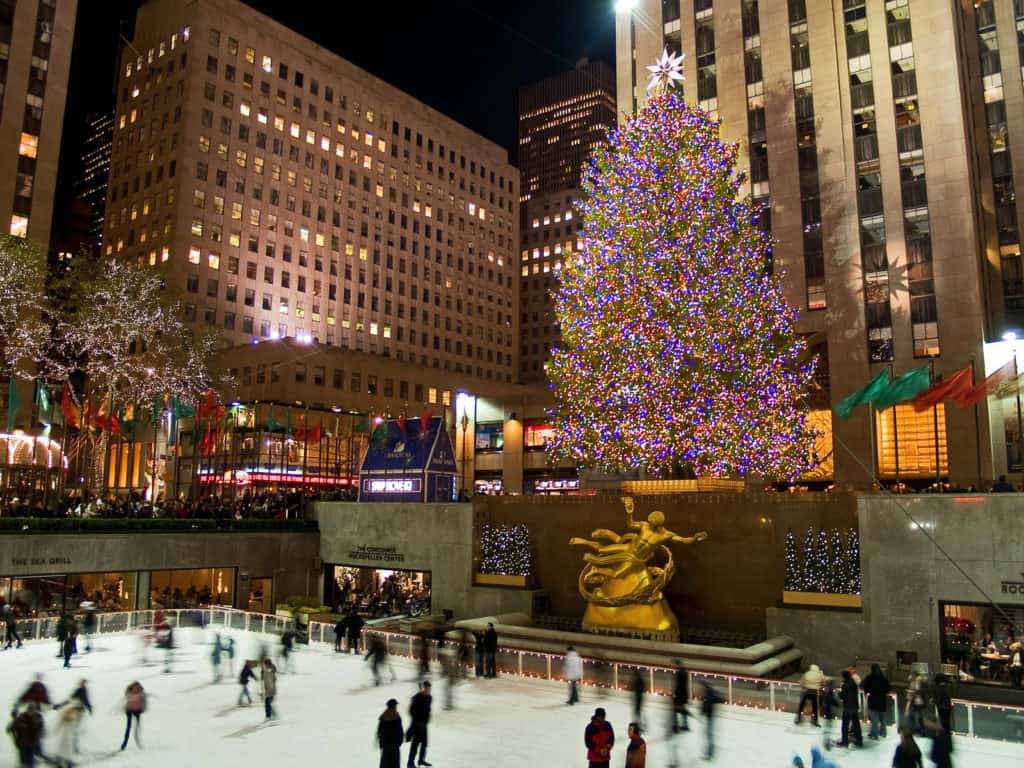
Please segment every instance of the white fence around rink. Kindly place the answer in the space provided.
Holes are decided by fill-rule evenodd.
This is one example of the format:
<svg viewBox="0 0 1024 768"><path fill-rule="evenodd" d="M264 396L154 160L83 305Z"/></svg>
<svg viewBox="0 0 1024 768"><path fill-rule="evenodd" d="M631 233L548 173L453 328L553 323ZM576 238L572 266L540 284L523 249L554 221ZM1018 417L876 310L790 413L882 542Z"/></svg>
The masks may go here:
<svg viewBox="0 0 1024 768"><path fill-rule="evenodd" d="M279 634L296 625L292 618L226 608L202 608L135 611L97 614L97 635L143 630L153 627L157 612L174 621L176 626L210 626L239 631ZM728 704L770 711L793 713L802 693L801 685L794 682L688 670L691 698L704 681L712 685ZM956 733L973 737L1024 743L1024 707L954 699L953 726ZM585 657L583 684L613 690L629 690L638 669L646 678L648 692L655 695L672 696L675 668ZM523 649L499 647L495 665L501 674L564 682L564 656ZM417 659L421 637L415 634L382 630L369 626L362 631L363 648L368 635L381 637L390 655ZM57 617L18 620L18 632L26 641L56 638ZM308 625L309 642L334 646L334 624L310 621ZM897 698L890 694L886 721L890 726L900 719ZM439 641L427 639L431 663L438 662ZM861 713L867 711L862 702Z"/></svg>

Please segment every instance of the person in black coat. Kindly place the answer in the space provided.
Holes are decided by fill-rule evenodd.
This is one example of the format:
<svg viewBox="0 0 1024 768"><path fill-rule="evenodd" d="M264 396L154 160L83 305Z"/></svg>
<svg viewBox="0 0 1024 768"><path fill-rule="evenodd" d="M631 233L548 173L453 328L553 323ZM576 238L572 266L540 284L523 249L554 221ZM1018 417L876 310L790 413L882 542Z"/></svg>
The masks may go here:
<svg viewBox="0 0 1024 768"><path fill-rule="evenodd" d="M689 731L688 720L689 680L687 671L681 661L677 659L675 663L677 667L675 674L670 732Z"/></svg>
<svg viewBox="0 0 1024 768"><path fill-rule="evenodd" d="M10 605L4 605L4 621L6 628L6 635L7 639L5 649L10 649L14 640L17 640L17 648L22 648L23 644L22 638L17 634L17 622L14 610Z"/></svg>
<svg viewBox="0 0 1024 768"><path fill-rule="evenodd" d="M480 677L484 676L484 657L485 657L483 633L478 632L474 632L475 671L476 677Z"/></svg>
<svg viewBox="0 0 1024 768"><path fill-rule="evenodd" d="M377 738L381 753L379 768L400 768L401 758L400 751L404 736L404 732L401 717L397 710L398 701L393 698L386 701L386 710L379 716L377 731Z"/></svg>
<svg viewBox="0 0 1024 768"><path fill-rule="evenodd" d="M715 708L717 704L721 703L723 699L713 687L706 682L702 682L703 688L703 692L701 709L706 722L706 738L705 759L712 760L714 753L713 723Z"/></svg>
<svg viewBox="0 0 1024 768"><path fill-rule="evenodd" d="M365 623L354 609L350 614L347 623L347 652L359 654L359 642L361 631Z"/></svg>
<svg viewBox="0 0 1024 768"><path fill-rule="evenodd" d="M931 760L935 763L936 768L952 768L952 760L953 744L951 734L941 723L934 723L931 730L933 739L930 755Z"/></svg>
<svg viewBox="0 0 1024 768"><path fill-rule="evenodd" d="M485 676L491 678L496 677L496 655L498 644L498 637L493 623L488 622L488 628L484 634L485 668Z"/></svg>
<svg viewBox="0 0 1024 768"><path fill-rule="evenodd" d="M409 712L412 720L405 738L411 742L411 747L407 763L408 768L413 768L416 764L417 750L419 754L418 765L429 768L431 764L426 761L426 752L428 744L428 725L432 705L431 686L430 681L423 681L420 691L412 697Z"/></svg>
<svg viewBox="0 0 1024 768"><path fill-rule="evenodd" d="M863 745L859 714L859 694L858 687L849 670L844 670L842 687L839 693L843 708L840 746L849 746L851 737L854 744L859 747Z"/></svg>
<svg viewBox="0 0 1024 768"><path fill-rule="evenodd" d="M869 739L876 740L880 737L884 739L886 735L886 724L885 719L888 695L891 689L891 685L881 670L879 664L872 664L870 674L861 682L861 688L865 694L870 724Z"/></svg>
<svg viewBox="0 0 1024 768"><path fill-rule="evenodd" d="M343 618L336 623L334 629L335 639L334 648L335 652L341 652L343 640L346 630L347 618Z"/></svg>
<svg viewBox="0 0 1024 768"><path fill-rule="evenodd" d="M940 673L935 675L934 680L934 697L935 705L941 725L943 730L948 733L952 731L952 686L950 680L945 674Z"/></svg>

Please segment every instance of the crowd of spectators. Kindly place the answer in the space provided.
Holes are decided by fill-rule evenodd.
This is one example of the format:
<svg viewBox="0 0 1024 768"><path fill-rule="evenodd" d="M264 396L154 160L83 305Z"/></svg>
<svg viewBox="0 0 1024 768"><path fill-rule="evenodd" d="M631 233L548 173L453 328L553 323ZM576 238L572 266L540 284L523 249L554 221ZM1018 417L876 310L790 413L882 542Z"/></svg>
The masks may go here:
<svg viewBox="0 0 1024 768"><path fill-rule="evenodd" d="M0 504L0 516L42 518L158 518L234 520L245 519L299 519L304 517L305 505L313 501L352 501L346 491L314 493L297 490L285 492L256 492L246 489L234 498L210 494L199 499L165 500L150 502L137 493L121 496L68 495L46 506L23 499L13 498L5 504Z"/></svg>

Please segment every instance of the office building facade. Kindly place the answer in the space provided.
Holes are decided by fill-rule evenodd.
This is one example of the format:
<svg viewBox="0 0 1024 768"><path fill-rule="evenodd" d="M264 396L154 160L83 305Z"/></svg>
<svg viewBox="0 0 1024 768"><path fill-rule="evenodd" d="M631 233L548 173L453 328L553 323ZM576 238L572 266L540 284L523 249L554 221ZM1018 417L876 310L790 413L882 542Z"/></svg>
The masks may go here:
<svg viewBox="0 0 1024 768"><path fill-rule="evenodd" d="M846 422L832 416L831 405L888 367L894 376L926 364L943 376L973 364L977 382L985 375L985 345L1021 323L1020 242L1012 157L1024 144L1024 103L1021 80L1022 58L1013 31L1024 24L1024 3L1007 0L943 3L921 0L744 0L728 3L709 0L639 0L615 19L619 112L632 113L646 102L646 68L665 48L685 54L683 93L722 120L722 138L739 143L750 196L765 206L764 222L775 236L774 266L800 315L799 328L820 351L823 392L819 392L811 419L824 434L818 479L865 487L875 474L883 482L945 478L961 484L987 483L1008 461L1000 448L1002 424L990 427L987 412L994 400L966 410L949 405L918 414L908 404L878 415L862 409Z"/></svg>
<svg viewBox="0 0 1024 768"><path fill-rule="evenodd" d="M89 208L84 233L86 244L93 249L99 249L102 243L103 227L112 149L114 118L114 113L93 113L86 118L84 135L81 148L80 166L74 183L76 199Z"/></svg>
<svg viewBox="0 0 1024 768"><path fill-rule="evenodd" d="M171 289L181 293L190 322L218 327L228 344L283 338L355 350L480 379L509 383L518 371L518 282L513 274L518 232L518 175L503 149L267 17L234 0L153 0L139 10L134 38L121 62L102 253L160 266Z"/></svg>
<svg viewBox="0 0 1024 768"><path fill-rule="evenodd" d="M0 3L0 221L5 231L13 235L29 238L43 247L49 244L76 12L77 0L8 0Z"/></svg>
<svg viewBox="0 0 1024 768"><path fill-rule="evenodd" d="M574 69L525 87L519 91L518 149L521 179L521 234L520 281L521 321L520 377L523 382L536 383L547 381L544 366L559 337L554 312L553 294L564 257L577 249L579 224L574 205L579 193L580 176L595 146L606 140L607 133L615 126L615 74L604 62L582 60Z"/></svg>

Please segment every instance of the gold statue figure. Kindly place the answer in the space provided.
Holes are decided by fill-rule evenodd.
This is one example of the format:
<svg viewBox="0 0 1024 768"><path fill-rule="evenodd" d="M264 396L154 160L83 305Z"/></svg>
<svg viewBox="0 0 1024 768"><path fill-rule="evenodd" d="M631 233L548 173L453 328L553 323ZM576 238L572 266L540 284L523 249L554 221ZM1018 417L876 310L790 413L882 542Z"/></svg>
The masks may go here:
<svg viewBox="0 0 1024 768"><path fill-rule="evenodd" d="M665 544L674 543L689 544L705 540L708 533L700 532L691 537L684 537L666 528L664 513L653 511L645 521L634 521L634 500L626 496L623 500L628 528L638 532L621 535L606 529L593 530L590 539L575 537L569 540L570 545L581 545L592 548L594 552L585 554L583 558L586 563L579 576L579 589L587 604L583 619L583 629L613 632L627 631L666 640L679 640L678 621L665 600L662 591L674 574L675 568L672 552ZM659 550L666 555L666 563L660 567L647 565Z"/></svg>

